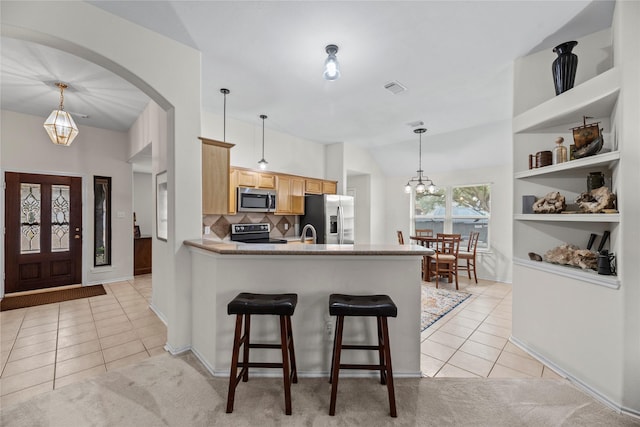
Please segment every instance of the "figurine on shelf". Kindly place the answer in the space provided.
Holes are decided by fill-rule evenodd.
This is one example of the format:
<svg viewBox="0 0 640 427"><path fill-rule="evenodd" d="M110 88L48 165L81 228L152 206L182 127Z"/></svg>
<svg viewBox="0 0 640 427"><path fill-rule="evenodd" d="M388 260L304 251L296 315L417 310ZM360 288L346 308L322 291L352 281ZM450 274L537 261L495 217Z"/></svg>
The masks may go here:
<svg viewBox="0 0 640 427"><path fill-rule="evenodd" d="M565 243L546 252L544 256L544 260L551 263L563 265L567 265L579 267L583 269L597 270L598 264L598 254L586 249L581 249L574 245Z"/></svg>
<svg viewBox="0 0 640 427"><path fill-rule="evenodd" d="M556 146L553 152L553 164L558 164L563 163L568 161L567 148L563 145L564 137L558 137L555 142Z"/></svg>
<svg viewBox="0 0 640 427"><path fill-rule="evenodd" d="M600 122L598 122L587 124L586 119L592 117L583 116L583 125L571 129L573 133L573 137L576 149L574 155L576 159L593 155L598 153L602 149L603 143L603 139L602 130L599 126Z"/></svg>
<svg viewBox="0 0 640 427"><path fill-rule="evenodd" d="M533 204L533 209L534 213L559 213L566 209L565 197L558 192L551 192L539 199Z"/></svg>

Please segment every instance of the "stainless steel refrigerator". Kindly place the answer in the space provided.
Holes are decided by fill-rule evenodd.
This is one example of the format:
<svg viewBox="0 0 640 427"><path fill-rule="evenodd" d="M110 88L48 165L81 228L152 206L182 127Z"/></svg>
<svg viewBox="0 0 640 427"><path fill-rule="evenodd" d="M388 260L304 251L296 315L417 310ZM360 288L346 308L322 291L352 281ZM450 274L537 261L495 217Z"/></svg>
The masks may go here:
<svg viewBox="0 0 640 427"><path fill-rule="evenodd" d="M355 238L354 197L350 196L334 195L305 195L305 214L300 217L300 230L307 224L313 225L317 233L317 244L353 244Z"/></svg>

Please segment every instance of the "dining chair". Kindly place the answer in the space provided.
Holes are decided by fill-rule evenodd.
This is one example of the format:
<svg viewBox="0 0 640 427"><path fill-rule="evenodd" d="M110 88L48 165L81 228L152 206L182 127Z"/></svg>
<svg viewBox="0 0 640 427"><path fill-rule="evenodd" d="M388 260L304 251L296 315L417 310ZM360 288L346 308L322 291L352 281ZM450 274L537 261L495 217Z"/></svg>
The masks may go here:
<svg viewBox="0 0 640 427"><path fill-rule="evenodd" d="M434 254L429 256L430 261L428 265L428 280L433 272L436 278L436 288L438 288L438 281L441 276L447 276L449 283L452 281L452 276L455 276L456 290L459 289L457 268L458 264L457 260L461 236L460 234L437 233L436 250Z"/></svg>
<svg viewBox="0 0 640 427"><path fill-rule="evenodd" d="M398 241L400 245L404 245L404 240L402 231L398 230L397 233L397 235Z"/></svg>
<svg viewBox="0 0 640 427"><path fill-rule="evenodd" d="M416 229L415 231L417 236L432 237L433 235L433 230L431 229Z"/></svg>
<svg viewBox="0 0 640 427"><path fill-rule="evenodd" d="M462 267L467 269L469 279L471 279L471 267L473 270L474 279L476 284L478 283L476 269L476 256L477 246L479 238L480 233L471 230L468 245L466 251L459 251L458 257L459 262L465 260L467 265L457 265L458 268Z"/></svg>

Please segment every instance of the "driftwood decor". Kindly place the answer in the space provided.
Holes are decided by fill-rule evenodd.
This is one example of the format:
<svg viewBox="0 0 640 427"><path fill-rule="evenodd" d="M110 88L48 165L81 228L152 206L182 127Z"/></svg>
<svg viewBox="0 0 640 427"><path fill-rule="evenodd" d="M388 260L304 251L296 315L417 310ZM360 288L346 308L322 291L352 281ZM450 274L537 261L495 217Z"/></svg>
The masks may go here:
<svg viewBox="0 0 640 427"><path fill-rule="evenodd" d="M600 213L607 209L615 209L616 195L610 192L607 186L603 186L589 192L581 193L576 200L581 210L581 211L591 213Z"/></svg>
<svg viewBox="0 0 640 427"><path fill-rule="evenodd" d="M566 209L565 197L558 192L551 192L539 199L533 204L533 209L534 213L559 213Z"/></svg>
<svg viewBox="0 0 640 427"><path fill-rule="evenodd" d="M584 269L589 269L596 270L597 268L598 254L586 249L580 249L574 245L565 243L546 252L544 256L544 260L551 263L574 266Z"/></svg>

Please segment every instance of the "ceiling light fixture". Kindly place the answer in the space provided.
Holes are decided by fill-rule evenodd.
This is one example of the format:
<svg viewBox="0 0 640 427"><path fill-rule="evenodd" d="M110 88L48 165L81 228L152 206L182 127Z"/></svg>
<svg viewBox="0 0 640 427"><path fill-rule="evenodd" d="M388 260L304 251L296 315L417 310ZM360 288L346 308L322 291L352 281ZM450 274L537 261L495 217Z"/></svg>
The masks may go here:
<svg viewBox="0 0 640 427"><path fill-rule="evenodd" d="M260 161L258 163L260 169L264 170L268 167L268 163L265 159L264 154L264 132L265 134L264 125L264 120L267 119L267 116L263 114L259 116L262 120L262 157Z"/></svg>
<svg viewBox="0 0 640 427"><path fill-rule="evenodd" d="M326 46L325 50L328 55L327 59L325 60L324 71L323 75L324 79L330 81L336 80L340 77L340 73L339 64L336 55L338 51L338 45L331 44Z"/></svg>
<svg viewBox="0 0 640 427"><path fill-rule="evenodd" d="M436 192L436 187L432 180L425 176L423 176L423 172L421 164L421 152L422 142L421 140L422 134L428 130L425 128L417 128L419 129L414 129L414 133L419 134L419 168L417 171L417 176L410 179L407 183L405 187L405 193L411 193L412 190L411 183L417 182L415 189L417 193L423 193L428 190L429 193L432 194ZM425 183L425 182L429 183L428 188Z"/></svg>
<svg viewBox="0 0 640 427"><path fill-rule="evenodd" d="M225 88L221 88L220 91L224 96L223 111L223 142L226 142L226 97L230 92L230 90Z"/></svg>
<svg viewBox="0 0 640 427"><path fill-rule="evenodd" d="M60 104L58 110L53 110L52 112L45 122L44 127L52 142L57 145L69 146L73 141L79 132L74 120L68 112L64 111L64 104L63 106L64 97L63 92L69 85L59 82L55 84L60 90Z"/></svg>

